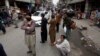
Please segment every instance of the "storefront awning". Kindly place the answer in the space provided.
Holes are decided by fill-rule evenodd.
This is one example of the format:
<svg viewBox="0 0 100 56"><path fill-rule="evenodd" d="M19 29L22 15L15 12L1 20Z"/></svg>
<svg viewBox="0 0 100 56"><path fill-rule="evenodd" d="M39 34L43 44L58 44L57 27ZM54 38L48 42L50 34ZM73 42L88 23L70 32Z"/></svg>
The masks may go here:
<svg viewBox="0 0 100 56"><path fill-rule="evenodd" d="M86 0L71 0L67 2L69 3L67 4L72 4L82 2Z"/></svg>

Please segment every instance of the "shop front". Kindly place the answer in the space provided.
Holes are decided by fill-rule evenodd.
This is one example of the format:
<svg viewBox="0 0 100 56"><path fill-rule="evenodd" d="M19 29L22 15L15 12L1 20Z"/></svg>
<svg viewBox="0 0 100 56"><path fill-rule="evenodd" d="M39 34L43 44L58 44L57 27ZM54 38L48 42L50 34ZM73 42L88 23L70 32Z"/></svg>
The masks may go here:
<svg viewBox="0 0 100 56"><path fill-rule="evenodd" d="M100 8L100 0L88 0L89 3L91 7L91 10L94 10Z"/></svg>
<svg viewBox="0 0 100 56"><path fill-rule="evenodd" d="M69 2L68 3L69 7L70 6L75 10L80 9L83 13L85 9L85 1L83 0L73 0Z"/></svg>

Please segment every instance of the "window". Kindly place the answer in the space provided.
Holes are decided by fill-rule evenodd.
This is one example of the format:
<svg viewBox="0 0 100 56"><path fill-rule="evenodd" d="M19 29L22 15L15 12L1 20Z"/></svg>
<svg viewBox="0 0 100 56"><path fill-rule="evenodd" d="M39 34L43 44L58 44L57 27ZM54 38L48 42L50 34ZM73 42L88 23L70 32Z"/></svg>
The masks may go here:
<svg viewBox="0 0 100 56"><path fill-rule="evenodd" d="M34 16L38 16L39 14L39 12L35 12L34 15Z"/></svg>

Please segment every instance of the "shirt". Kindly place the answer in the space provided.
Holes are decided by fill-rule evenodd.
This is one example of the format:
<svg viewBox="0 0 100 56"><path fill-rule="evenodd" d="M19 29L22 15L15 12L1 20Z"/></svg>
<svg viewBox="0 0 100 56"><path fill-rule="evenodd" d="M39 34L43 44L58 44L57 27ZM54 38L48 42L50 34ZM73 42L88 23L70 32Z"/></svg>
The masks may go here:
<svg viewBox="0 0 100 56"><path fill-rule="evenodd" d="M71 29L70 24L71 26L71 19L67 17L65 17L63 23L64 21L64 27L65 25L67 29Z"/></svg>
<svg viewBox="0 0 100 56"><path fill-rule="evenodd" d="M97 13L97 18L100 19L100 12Z"/></svg>
<svg viewBox="0 0 100 56"><path fill-rule="evenodd" d="M24 31L25 29L25 34L33 34L34 31L35 33L35 23L32 19L32 21L27 21L25 20L22 25L21 27ZM30 29L27 29L28 28Z"/></svg>
<svg viewBox="0 0 100 56"><path fill-rule="evenodd" d="M47 30L47 19L43 18L42 20L41 27L42 32L43 31Z"/></svg>
<svg viewBox="0 0 100 56"><path fill-rule="evenodd" d="M12 19L17 20L18 20L18 14L17 13L13 13L12 18Z"/></svg>
<svg viewBox="0 0 100 56"><path fill-rule="evenodd" d="M57 49L58 48L62 48L60 49L63 50L67 52L68 52L72 51L70 50L70 46L69 42L65 39L64 40L62 43L58 44L56 44Z"/></svg>

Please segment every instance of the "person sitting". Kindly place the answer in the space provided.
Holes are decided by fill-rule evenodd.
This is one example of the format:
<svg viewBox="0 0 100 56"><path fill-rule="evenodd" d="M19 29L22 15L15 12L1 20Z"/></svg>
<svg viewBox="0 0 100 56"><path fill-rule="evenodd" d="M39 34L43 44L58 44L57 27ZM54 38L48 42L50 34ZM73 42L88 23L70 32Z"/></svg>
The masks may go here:
<svg viewBox="0 0 100 56"><path fill-rule="evenodd" d="M70 45L67 39L66 40L64 35L60 35L62 36L57 40L54 42L54 44L60 52L61 56L67 56L70 52L71 50Z"/></svg>

